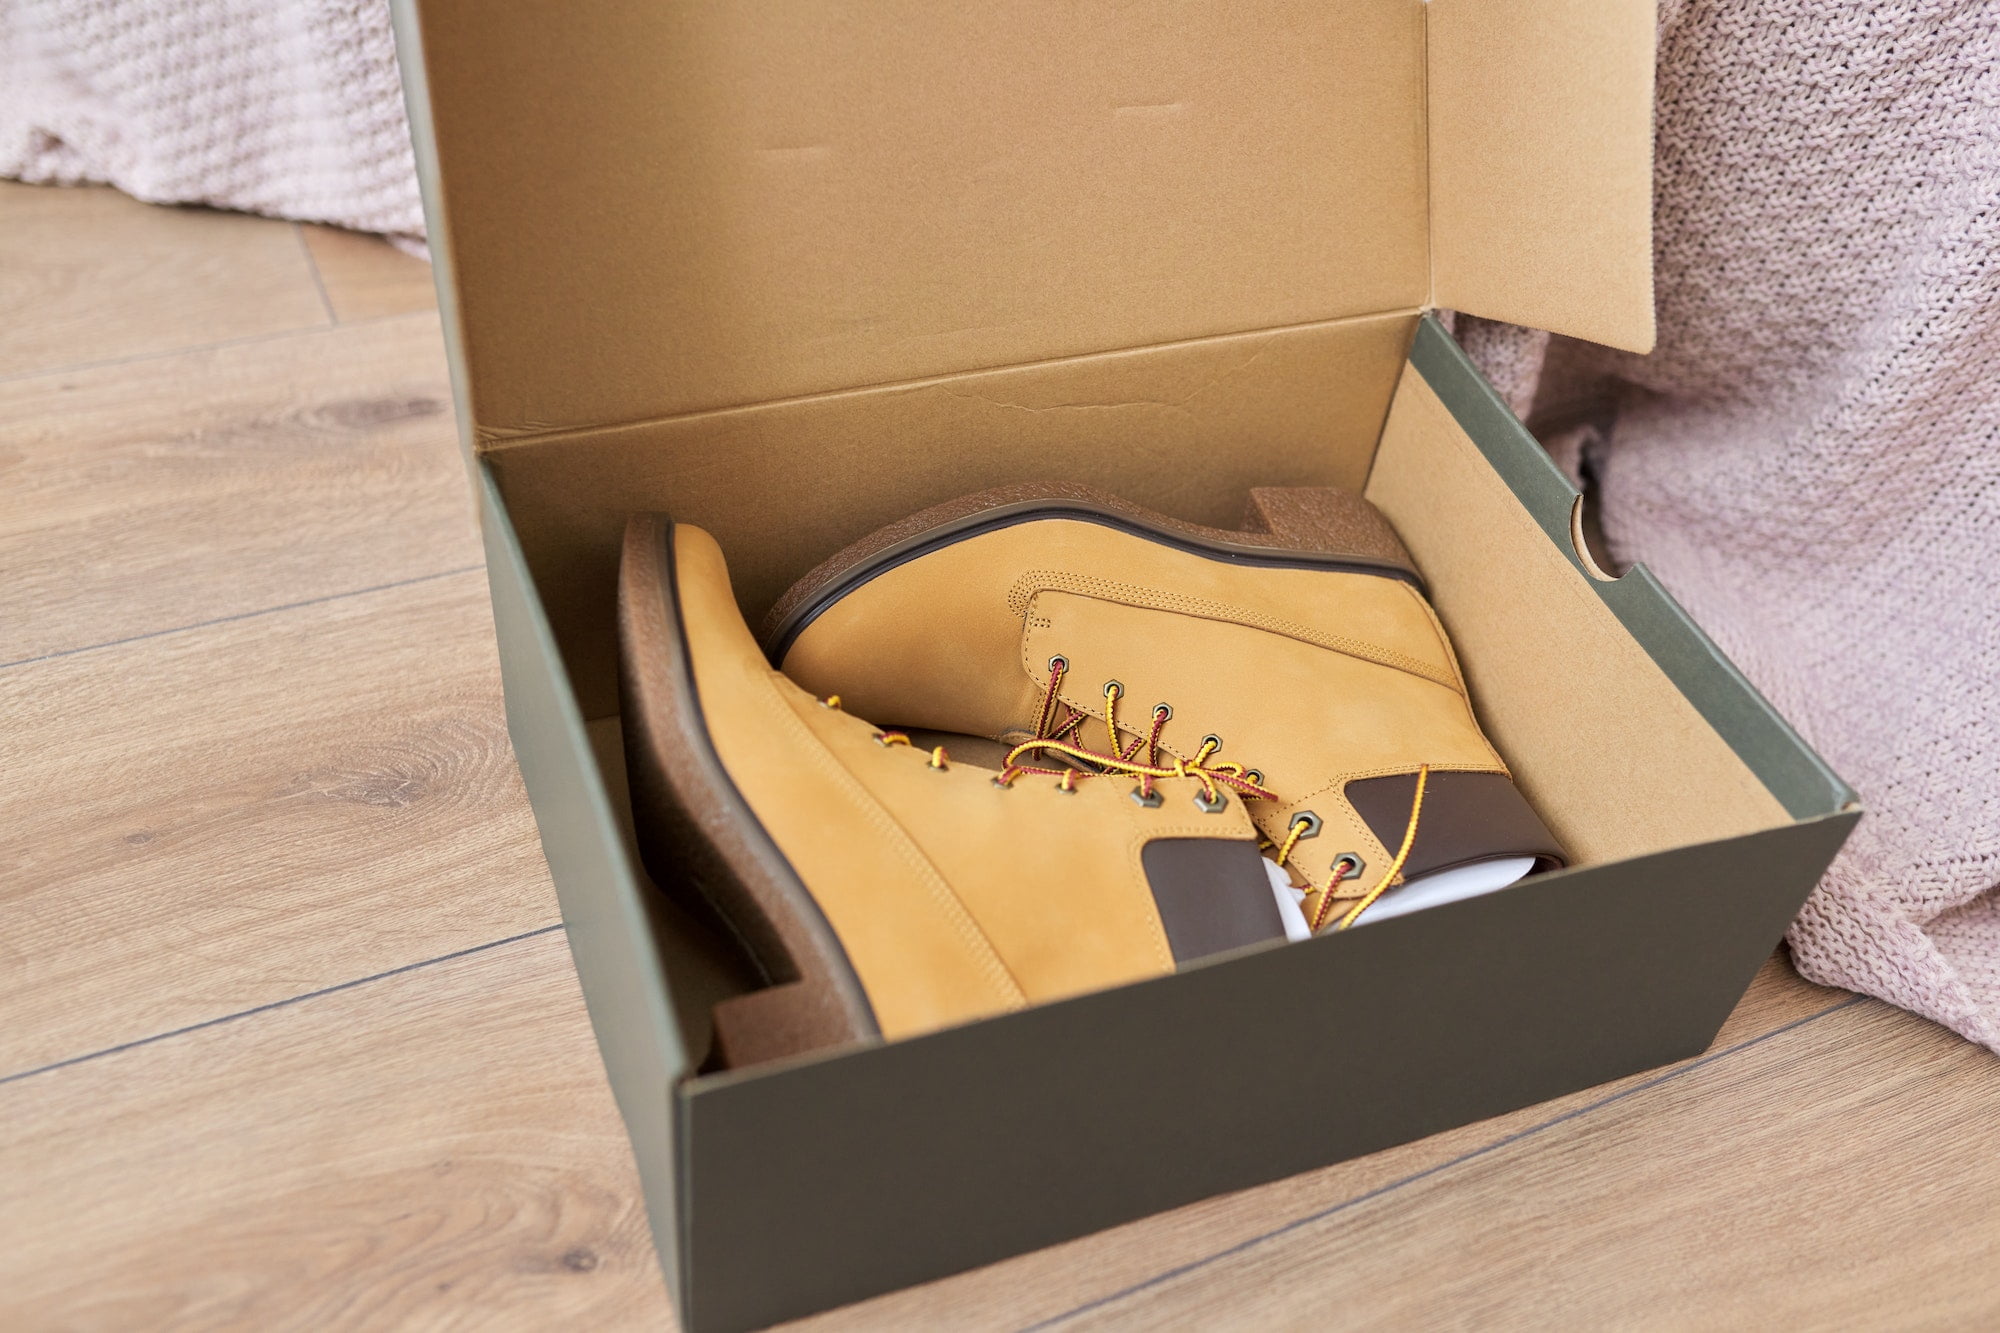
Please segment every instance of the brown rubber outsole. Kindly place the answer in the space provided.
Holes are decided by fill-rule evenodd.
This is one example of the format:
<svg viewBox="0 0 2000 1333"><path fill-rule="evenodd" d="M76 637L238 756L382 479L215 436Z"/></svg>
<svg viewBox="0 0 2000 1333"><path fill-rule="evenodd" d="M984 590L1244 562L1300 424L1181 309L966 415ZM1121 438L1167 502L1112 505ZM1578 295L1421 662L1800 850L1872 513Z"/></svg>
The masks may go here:
<svg viewBox="0 0 2000 1333"><path fill-rule="evenodd" d="M1397 578L1424 590L1421 574L1386 519L1362 496L1330 487L1251 489L1242 530L1210 528L1153 512L1092 488L1056 483L1031 483L987 490L939 504L864 537L817 566L791 587L767 615L760 640L773 663L781 663L792 643L814 619L861 585L905 562L974 535L1037 519L1072 518L1121 529L1214 559L1276 567L1332 569Z"/></svg>
<svg viewBox="0 0 2000 1333"><path fill-rule="evenodd" d="M641 514L628 521L621 564L619 595L622 718L637 839L643 864L661 889L735 938L769 987L719 1003L714 1008L716 1059L729 1068L880 1037L879 1027L853 965L820 908L721 764L704 718L687 650L674 570L673 523L663 515Z"/></svg>

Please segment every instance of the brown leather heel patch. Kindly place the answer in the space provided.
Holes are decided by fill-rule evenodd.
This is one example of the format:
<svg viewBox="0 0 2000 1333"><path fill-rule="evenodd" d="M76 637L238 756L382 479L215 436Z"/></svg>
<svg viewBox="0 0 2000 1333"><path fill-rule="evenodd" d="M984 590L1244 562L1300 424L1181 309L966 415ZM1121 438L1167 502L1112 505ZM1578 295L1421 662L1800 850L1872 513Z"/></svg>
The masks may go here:
<svg viewBox="0 0 2000 1333"><path fill-rule="evenodd" d="M1259 853L1251 842L1213 838L1161 838L1145 844L1141 852L1142 864L1176 963L1182 965L1209 956L1284 937L1286 932Z"/></svg>
<svg viewBox="0 0 2000 1333"><path fill-rule="evenodd" d="M716 1060L721 1068L740 1068L779 1058L815 1051L858 1040L851 1024L828 1005L823 994L808 983L793 981L719 1001L712 1008Z"/></svg>
<svg viewBox="0 0 2000 1333"><path fill-rule="evenodd" d="M1258 487L1250 490L1241 526L1247 531L1265 531L1307 547L1367 556L1387 564L1416 569L1413 560L1385 516L1361 495L1332 487Z"/></svg>
<svg viewBox="0 0 2000 1333"><path fill-rule="evenodd" d="M1560 868L1567 858L1555 838L1506 774L1493 773L1431 772L1428 778L1416 839L1402 873L1406 879L1461 865L1514 856L1535 856L1543 863L1537 869ZM1354 780L1344 786L1347 799L1375 837L1393 854L1403 841L1415 792L1415 773Z"/></svg>

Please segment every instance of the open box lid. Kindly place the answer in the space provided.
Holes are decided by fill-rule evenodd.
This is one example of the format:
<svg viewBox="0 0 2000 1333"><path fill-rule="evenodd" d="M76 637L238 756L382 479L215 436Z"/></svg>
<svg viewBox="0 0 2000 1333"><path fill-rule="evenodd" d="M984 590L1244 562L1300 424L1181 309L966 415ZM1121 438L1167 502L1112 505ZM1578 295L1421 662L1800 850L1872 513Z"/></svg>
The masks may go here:
<svg viewBox="0 0 2000 1333"><path fill-rule="evenodd" d="M807 395L1235 333L1446 307L1641 351L1651 347L1650 150L1654 14L1649 0L1249 0L1220 4L759 0L701 5L629 0L575 7L408 0L396 14L459 371L476 447Z"/></svg>

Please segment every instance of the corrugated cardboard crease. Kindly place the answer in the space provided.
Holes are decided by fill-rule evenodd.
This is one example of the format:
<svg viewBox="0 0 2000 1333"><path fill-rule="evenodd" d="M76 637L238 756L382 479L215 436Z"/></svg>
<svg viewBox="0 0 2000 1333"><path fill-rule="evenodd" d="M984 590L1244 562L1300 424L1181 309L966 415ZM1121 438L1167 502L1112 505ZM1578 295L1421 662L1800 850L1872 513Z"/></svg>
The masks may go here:
<svg viewBox="0 0 2000 1333"><path fill-rule="evenodd" d="M660 417L556 427L542 422L511 426L479 425L476 438L478 452L484 454L525 445L541 446L615 430L638 429L806 404L828 403L856 395L906 392L943 387L950 396L981 401L998 408L1036 412L1057 409L1105 409L1151 407L1185 410L1189 403L1251 367L1267 352L1267 345L1255 348L1247 358L1216 372L1194 388L1174 399L1038 405L1004 401L945 388L955 382L1014 371L1027 371L1138 356L1164 350L1220 345L1233 340L1265 339L1270 335L1415 318L1421 311L1412 307L1266 328L1258 328L977 369L901 381L863 385L789 397L710 408Z"/></svg>

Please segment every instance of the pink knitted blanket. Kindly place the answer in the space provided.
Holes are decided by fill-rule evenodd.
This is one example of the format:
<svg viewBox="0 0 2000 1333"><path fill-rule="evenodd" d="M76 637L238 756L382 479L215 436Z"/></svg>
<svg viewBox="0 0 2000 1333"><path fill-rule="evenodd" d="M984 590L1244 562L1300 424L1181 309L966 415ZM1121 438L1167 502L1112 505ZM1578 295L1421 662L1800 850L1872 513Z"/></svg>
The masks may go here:
<svg viewBox="0 0 2000 1333"><path fill-rule="evenodd" d="M2000 7L1974 0L1896 0L1858 7L1787 0L1670 0L1662 6L1656 156L1657 351L1643 358L1475 321L1462 321L1461 337L1564 462L1594 475L1613 555L1649 565L1742 669L1860 794L1869 811L1787 937L1806 977L1884 997L2000 1051L2000 650Z"/></svg>
<svg viewBox="0 0 2000 1333"><path fill-rule="evenodd" d="M1808 977L1885 997L2000 1051L2000 692L2000 164L2000 8L1980 0L1894 0L1859 7L1788 0L1663 0L1657 145L1658 351L1640 358L1477 321L1459 322L1465 343L1569 466L1593 474L1614 554L1649 564L1745 671L1861 793L1870 812L1789 934L1795 960ZM13 0L0 7L0 174L35 180L105 180L152 201L191 201L413 236L423 228L383 0Z"/></svg>
<svg viewBox="0 0 2000 1333"><path fill-rule="evenodd" d="M424 225L385 0L0 0L0 176L45 183L107 182L145 201L194 203L385 233L408 241L423 237Z"/></svg>

